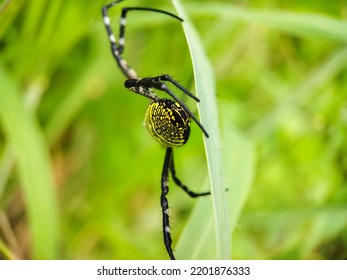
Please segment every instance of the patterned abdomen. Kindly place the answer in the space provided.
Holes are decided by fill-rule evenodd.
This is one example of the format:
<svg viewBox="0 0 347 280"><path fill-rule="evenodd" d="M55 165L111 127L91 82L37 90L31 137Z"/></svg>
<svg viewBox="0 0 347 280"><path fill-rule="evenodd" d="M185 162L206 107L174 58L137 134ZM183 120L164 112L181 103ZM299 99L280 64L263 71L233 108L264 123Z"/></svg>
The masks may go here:
<svg viewBox="0 0 347 280"><path fill-rule="evenodd" d="M147 110L145 119L146 125L150 133L158 142L167 147L176 147L184 145L187 141L189 137L190 131L190 121L189 116L182 107L178 103L168 99L161 99L150 104Z"/></svg>

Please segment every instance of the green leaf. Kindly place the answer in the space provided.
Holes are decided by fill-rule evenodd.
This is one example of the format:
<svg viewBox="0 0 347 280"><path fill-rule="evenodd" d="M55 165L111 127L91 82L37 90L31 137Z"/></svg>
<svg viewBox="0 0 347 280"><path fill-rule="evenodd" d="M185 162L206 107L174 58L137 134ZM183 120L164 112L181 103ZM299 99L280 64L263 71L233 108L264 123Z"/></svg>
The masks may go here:
<svg viewBox="0 0 347 280"><path fill-rule="evenodd" d="M344 20L317 14L305 13L299 13L277 10L252 10L240 7L235 5L222 3L217 3L209 4L207 3L203 5L190 5L189 10L194 14L211 15L225 18L225 22L232 21L241 21L241 22L257 24L277 29L298 36L319 38L327 40L331 40L343 43L347 43L347 22Z"/></svg>
<svg viewBox="0 0 347 280"><path fill-rule="evenodd" d="M225 234L232 234L238 222L242 210L251 189L255 168L255 153L254 144L249 140L232 128L227 120L231 118L225 117L222 123L222 147L225 169L225 173L223 182L228 187L228 191L225 196L227 199L228 205L227 209L230 214L230 224L231 232L225 232ZM201 198L197 203L181 235L176 247L177 257L180 259L212 259L216 258L216 242L214 236L213 212L212 205L207 198ZM229 114L225 111L227 106L222 106L221 110L223 117ZM228 243L224 245L230 246Z"/></svg>
<svg viewBox="0 0 347 280"><path fill-rule="evenodd" d="M180 17L184 18L183 26L190 51L192 60L195 78L195 86L197 95L201 101L198 106L201 121L211 137L204 138L209 176L211 189L215 231L216 245L216 258L221 259L229 259L231 254L231 246L230 221L229 214L227 207L225 192L226 188L223 179L223 161L221 151L221 146L217 103L215 93L216 93L214 75L210 64L198 35L194 27L185 12L179 1L174 0L173 2Z"/></svg>
<svg viewBox="0 0 347 280"><path fill-rule="evenodd" d="M188 222L183 231L176 247L176 254L179 259L231 259L231 236L250 191L255 169L255 158L254 145L236 130L230 123L228 116L229 109L225 106L218 108L216 97L215 81L211 65L206 55L200 39L195 29L178 0L173 1L180 17L184 19L183 26L191 54L195 78L195 83L197 95L201 101L198 105L201 120L211 137L204 139L209 173L209 183L211 187L212 204L207 197L199 199ZM222 122L222 134L218 127ZM219 121L219 116L223 116L223 122Z"/></svg>
<svg viewBox="0 0 347 280"><path fill-rule="evenodd" d="M33 258L40 259L52 259L57 257L59 221L56 198L54 193L55 187L49 154L49 150L47 146L41 129L37 121L25 105L18 89L14 81L5 73L4 69L0 65L0 82L1 86L0 101L0 117L6 137L13 149L17 160L17 166L19 175L25 198L32 239L33 253Z"/></svg>

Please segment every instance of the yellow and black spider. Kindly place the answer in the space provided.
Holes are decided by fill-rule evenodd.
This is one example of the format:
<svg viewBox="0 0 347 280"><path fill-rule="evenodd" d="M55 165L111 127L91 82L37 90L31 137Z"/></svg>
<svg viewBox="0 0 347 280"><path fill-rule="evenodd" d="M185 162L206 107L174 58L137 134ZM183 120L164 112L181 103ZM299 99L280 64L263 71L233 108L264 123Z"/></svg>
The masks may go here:
<svg viewBox="0 0 347 280"><path fill-rule="evenodd" d="M111 47L112 53L120 69L127 78L124 84L126 88L152 100L147 110L145 118L145 122L149 132L159 143L166 147L166 152L161 179L161 195L160 199L162 211L162 220L164 243L171 260L175 259L171 246L172 242L170 232L168 208L169 210L168 201L166 197L169 191L168 183L170 171L174 182L190 196L194 198L201 196L209 195L211 192L196 193L188 189L179 179L176 175L173 156L173 148L184 145L188 140L190 133L190 117L194 120L200 128L205 136L209 137L207 132L199 121L184 103L176 97L172 91L167 86L165 82L170 83L196 101L200 100L167 74L154 77L139 78L137 74L122 57L124 49L124 40L126 20L126 15L128 11L148 11L160 13L170 16L180 21L183 21L180 17L165 11L152 8L140 7L124 7L121 12L120 23L119 38L117 42L111 27L111 22L107 12L111 7L123 1L124 0L118 0L103 6L102 11L103 20ZM166 92L173 100L161 98L154 93L152 89L154 89Z"/></svg>

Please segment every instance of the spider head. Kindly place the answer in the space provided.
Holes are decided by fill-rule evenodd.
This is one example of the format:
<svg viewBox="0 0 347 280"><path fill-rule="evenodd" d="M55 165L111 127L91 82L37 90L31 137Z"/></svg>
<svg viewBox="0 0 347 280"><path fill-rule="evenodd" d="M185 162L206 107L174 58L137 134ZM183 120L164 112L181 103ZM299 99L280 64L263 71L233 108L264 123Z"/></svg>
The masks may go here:
<svg viewBox="0 0 347 280"><path fill-rule="evenodd" d="M124 86L129 89L133 87L137 87L137 83L139 81L136 79L127 79L126 81L125 79Z"/></svg>

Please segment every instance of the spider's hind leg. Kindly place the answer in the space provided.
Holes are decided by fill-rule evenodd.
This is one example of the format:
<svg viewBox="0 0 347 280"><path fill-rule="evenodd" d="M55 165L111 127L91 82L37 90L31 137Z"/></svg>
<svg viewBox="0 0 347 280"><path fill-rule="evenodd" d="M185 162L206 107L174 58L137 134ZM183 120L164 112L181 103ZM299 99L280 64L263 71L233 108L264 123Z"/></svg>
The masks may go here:
<svg viewBox="0 0 347 280"><path fill-rule="evenodd" d="M170 231L169 214L168 209L169 211L169 207L167 197L166 197L169 191L169 185L168 187L169 178L170 164L172 157L172 148L168 147L166 151L166 153L162 172L161 185L161 189L162 191L160 199L162 210L162 219L163 233L164 243L171 260L175 260L171 246L172 242Z"/></svg>
<svg viewBox="0 0 347 280"><path fill-rule="evenodd" d="M186 192L189 196L194 198L197 197L208 195L211 193L209 192L197 193L192 191L180 181L176 175L174 166L173 153L173 148L167 146L162 173L161 182L161 188L162 192L161 195L160 200L162 211L162 222L164 243L171 260L175 260L172 248L171 249L172 241L170 230L169 213L169 206L167 196L169 192L169 188L168 184L169 180L169 175L170 171L175 183Z"/></svg>
<svg viewBox="0 0 347 280"><path fill-rule="evenodd" d="M202 196L210 195L210 192L207 192L197 193L191 190L185 185L181 182L181 181L176 175L175 167L174 166L174 161L173 154L172 152L170 164L170 169L172 177L175 183L191 197L194 198Z"/></svg>

